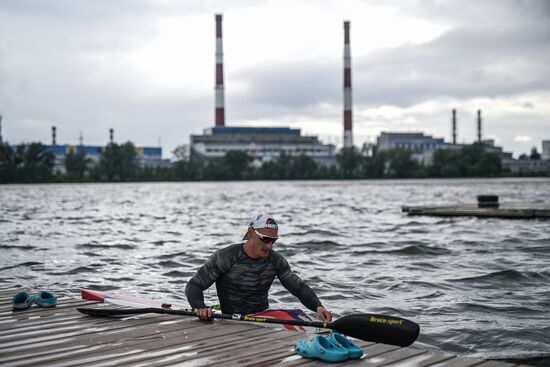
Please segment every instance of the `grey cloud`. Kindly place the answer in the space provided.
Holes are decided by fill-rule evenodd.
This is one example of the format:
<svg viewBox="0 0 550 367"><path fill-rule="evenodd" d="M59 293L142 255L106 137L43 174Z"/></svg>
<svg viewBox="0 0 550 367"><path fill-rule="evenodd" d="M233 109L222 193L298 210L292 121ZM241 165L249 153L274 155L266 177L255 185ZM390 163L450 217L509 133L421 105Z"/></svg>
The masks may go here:
<svg viewBox="0 0 550 367"><path fill-rule="evenodd" d="M550 25L537 24L531 28L520 31L496 31L485 29L461 29L451 31L430 43L419 45L405 45L401 47L384 51L358 60L356 64L355 81L359 91L357 97L367 103L384 103L405 106L417 103L427 99L439 97L470 98L485 96L491 97L517 94L537 90L547 90L550 83L550 65L544 61L550 59L550 51L546 46L550 40Z"/></svg>
<svg viewBox="0 0 550 367"><path fill-rule="evenodd" d="M338 65L319 62L319 60L308 60L301 62L290 62L283 64L257 65L238 72L230 77L237 81L242 81L249 86L249 91L235 96L234 98L238 111L242 109L243 113L238 114L243 117L252 117L250 113L256 111L260 113L267 109L272 113L278 111L284 115L293 110L308 108L322 102L332 101L339 97L341 89L341 77Z"/></svg>
<svg viewBox="0 0 550 367"><path fill-rule="evenodd" d="M391 49L382 50L353 60L353 81L354 103L366 106L376 106L382 104L406 107L434 98L448 97L460 99L465 98L508 96L533 91L550 89L550 50L547 46L550 42L550 22L534 22L519 29L467 28L454 29L426 44L407 44ZM239 96L245 105L263 104L275 109L279 105L281 113L305 109L318 103L341 104L342 61L337 57L333 60L310 60L306 62L281 65L259 65L239 72L235 77L243 80L250 85L249 93ZM360 35L354 35L354 42L360 42Z"/></svg>
<svg viewBox="0 0 550 367"><path fill-rule="evenodd" d="M399 12L405 15L411 15L419 18L423 18L433 22L439 22L443 24L450 24L455 27L463 25L506 26L514 25L539 20L550 17L550 3L546 0L506 0L488 1L466 0L456 1L420 0L416 0L403 4Z"/></svg>

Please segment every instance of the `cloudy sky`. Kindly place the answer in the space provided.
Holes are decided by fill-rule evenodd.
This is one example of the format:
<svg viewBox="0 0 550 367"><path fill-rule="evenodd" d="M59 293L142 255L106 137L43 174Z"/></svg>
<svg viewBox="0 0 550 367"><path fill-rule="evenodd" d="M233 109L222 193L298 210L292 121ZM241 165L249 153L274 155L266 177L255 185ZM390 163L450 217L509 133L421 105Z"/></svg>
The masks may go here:
<svg viewBox="0 0 550 367"><path fill-rule="evenodd" d="M451 109L458 109L458 142L472 142L476 133L476 109L483 110L483 134L517 156L550 139L550 1L540 0L406 0L402 1L310 0L168 1L156 0L0 0L0 112L3 116L2 136L11 143L35 141L50 142L50 127L57 125L59 144L77 144L81 131L86 144L102 145L108 141L108 128L114 128L116 142L132 141L140 146L162 146L166 158L177 145L189 143L189 134L198 134L214 124L215 13L223 13L224 53L226 93L226 126L290 126L334 144L342 144L342 88L343 20L351 20L351 38L355 145L374 140L381 131L418 131L451 140Z"/></svg>

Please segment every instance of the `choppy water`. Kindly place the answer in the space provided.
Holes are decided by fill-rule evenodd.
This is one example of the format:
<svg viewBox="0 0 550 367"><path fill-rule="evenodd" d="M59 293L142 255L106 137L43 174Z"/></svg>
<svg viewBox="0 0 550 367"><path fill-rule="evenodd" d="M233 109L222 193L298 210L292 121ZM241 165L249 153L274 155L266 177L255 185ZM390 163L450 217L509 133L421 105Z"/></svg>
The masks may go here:
<svg viewBox="0 0 550 367"><path fill-rule="evenodd" d="M473 203L477 194L492 193L500 195L502 202L550 203L550 179L499 179L495 180L437 180L191 183L108 184L0 186L0 287L23 286L38 289L69 289L75 291L82 287L122 290L129 293L144 293L167 300L185 302L184 289L186 282L215 249L240 240L246 228L245 222L253 212L267 210L279 218L281 239L275 248L286 256L294 270L314 288L324 304L338 316L363 312L385 313L412 319L422 326L419 346L432 346L449 352L493 358L539 358L550 362L550 221L461 218L408 217L399 210L402 205ZM275 281L271 294L271 307L300 307L300 303ZM217 303L213 286L207 294L207 301Z"/></svg>

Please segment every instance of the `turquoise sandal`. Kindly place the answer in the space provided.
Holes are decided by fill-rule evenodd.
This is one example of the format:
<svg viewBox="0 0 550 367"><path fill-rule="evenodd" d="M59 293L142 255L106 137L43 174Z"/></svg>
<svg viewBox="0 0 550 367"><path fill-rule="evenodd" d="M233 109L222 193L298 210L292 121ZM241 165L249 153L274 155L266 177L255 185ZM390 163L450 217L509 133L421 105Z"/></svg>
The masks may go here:
<svg viewBox="0 0 550 367"><path fill-rule="evenodd" d="M56 305L57 301L57 297L52 293L45 291L43 291L32 296L35 303L39 306L44 307L53 307Z"/></svg>
<svg viewBox="0 0 550 367"><path fill-rule="evenodd" d="M346 350L347 350L349 359L360 359L363 354L363 349L344 336L336 332L332 332L327 338L330 342Z"/></svg>
<svg viewBox="0 0 550 367"><path fill-rule="evenodd" d="M26 292L19 292L13 297L11 302L12 304L12 309L15 310L23 310L28 308L32 305L34 301L32 297Z"/></svg>
<svg viewBox="0 0 550 367"><path fill-rule="evenodd" d="M303 339L298 340L295 344L295 349L296 353L304 357L309 358L321 359L321 360L329 362L340 362L348 360L348 352L340 347L335 345L321 335L315 335L311 341Z"/></svg>

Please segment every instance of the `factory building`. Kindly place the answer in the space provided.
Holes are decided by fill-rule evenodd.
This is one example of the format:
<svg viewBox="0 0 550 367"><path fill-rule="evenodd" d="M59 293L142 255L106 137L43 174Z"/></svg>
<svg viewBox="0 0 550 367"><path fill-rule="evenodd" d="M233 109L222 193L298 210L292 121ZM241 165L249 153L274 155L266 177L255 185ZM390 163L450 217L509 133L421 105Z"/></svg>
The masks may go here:
<svg viewBox="0 0 550 367"><path fill-rule="evenodd" d="M435 138L420 132L382 132L377 139L377 152L386 151L392 149L405 149L411 151L411 157L419 163L425 165L430 165L433 161L433 154L437 149L460 150L469 145L466 144L457 144L457 125L456 110L452 109L452 143L446 143L443 138ZM486 140L482 140L482 129L481 110L477 110L477 136L476 143L481 144L485 152L497 154L501 159L504 165L508 160L512 160L512 153L504 152L502 148L495 145L495 141L490 139Z"/></svg>
<svg viewBox="0 0 550 367"><path fill-rule="evenodd" d="M54 171L61 173L65 173L65 164L66 156L70 153L74 154L83 152L88 160L89 168L98 165L104 146L86 145L82 145L82 136L80 144L76 145L64 144L57 144L57 130L55 126L52 126L52 141L50 145L44 145L46 151L54 154ZM136 158L136 163L142 167L168 166L169 162L162 159L162 147L135 147ZM110 129L110 143L113 143L113 129ZM17 145L11 145L13 150L17 149Z"/></svg>
<svg viewBox="0 0 550 367"><path fill-rule="evenodd" d="M208 158L222 158L228 151L235 150L245 152L253 158L256 162L263 163L277 158L283 154L294 156L303 154L312 157L318 164L327 165L335 164L335 145L321 143L316 136L302 136L300 129L281 127L223 127L219 126L205 129L203 135L191 135L191 145L196 152Z"/></svg>
<svg viewBox="0 0 550 367"><path fill-rule="evenodd" d="M411 157L418 162L425 165L431 164L434 151L450 144L445 143L443 138L433 138L433 137L420 132L382 132L377 139L377 152L381 152L393 149L405 149L411 151Z"/></svg>
<svg viewBox="0 0 550 367"><path fill-rule="evenodd" d="M66 155L70 153L77 153L84 152L89 160L89 166L92 167L98 164L100 159L101 153L105 146L73 145L46 145L45 147L46 151L54 154L55 158L55 164L54 169L59 172L64 173L65 171L65 163ZM135 147L136 159L136 163L142 167L154 167L164 165L167 163L162 160L162 147Z"/></svg>

